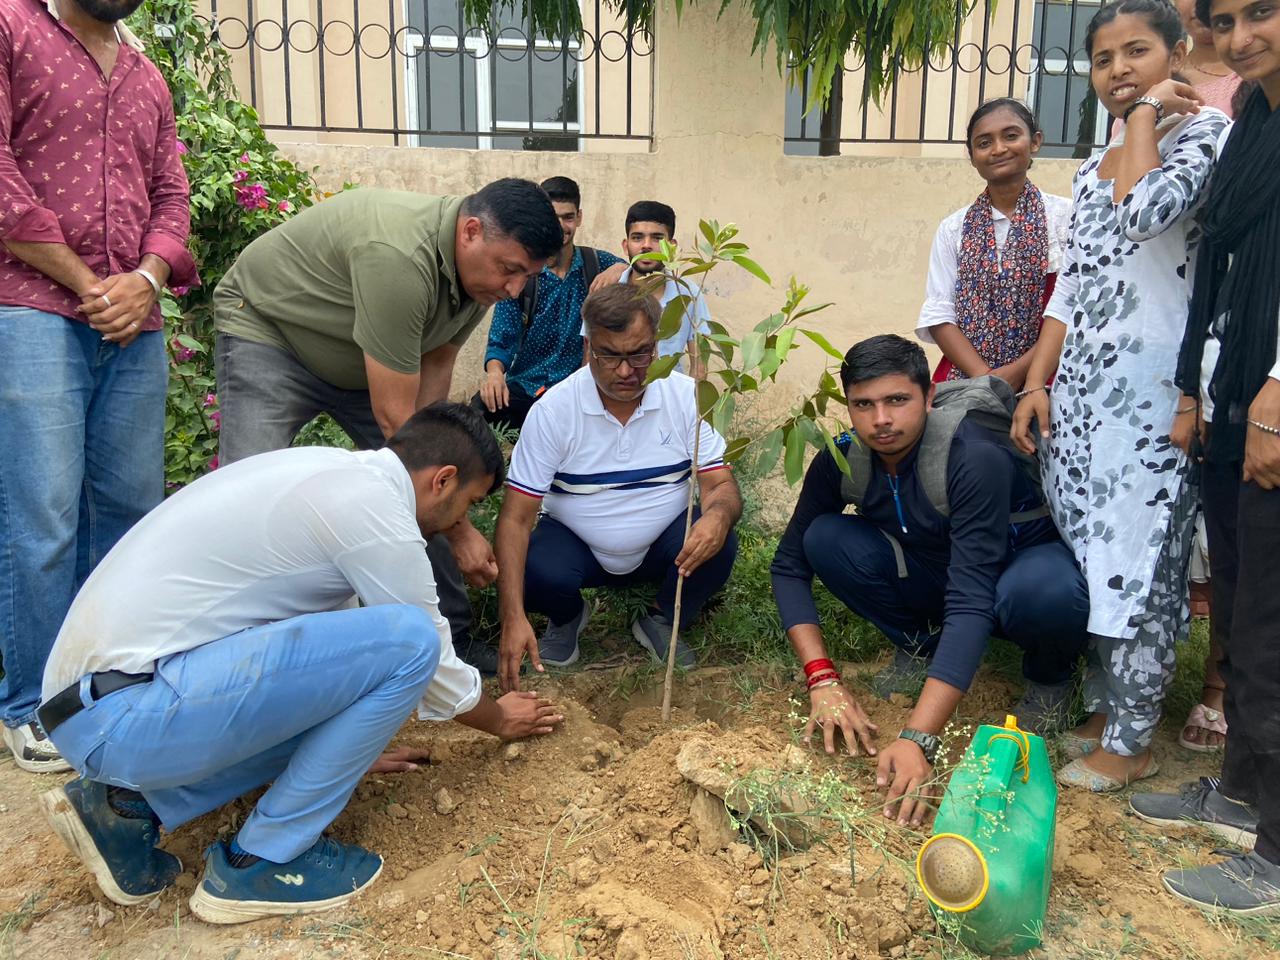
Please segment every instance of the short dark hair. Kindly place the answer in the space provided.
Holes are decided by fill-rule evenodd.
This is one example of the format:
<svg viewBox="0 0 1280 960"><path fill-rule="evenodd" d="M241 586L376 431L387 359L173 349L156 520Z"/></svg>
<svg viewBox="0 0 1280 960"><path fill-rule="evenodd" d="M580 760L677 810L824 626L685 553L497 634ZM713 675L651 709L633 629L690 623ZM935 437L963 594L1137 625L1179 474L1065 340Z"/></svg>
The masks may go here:
<svg viewBox="0 0 1280 960"><path fill-rule="evenodd" d="M656 300L631 284L618 283L608 285L590 294L582 304L582 317L589 336L595 330L618 332L625 330L639 317L643 317L655 333L659 324L661 309Z"/></svg>
<svg viewBox="0 0 1280 960"><path fill-rule="evenodd" d="M456 465L460 482L466 486L481 477L493 477L487 492L492 493L500 488L505 478L504 460L496 438L482 415L466 404L440 401L419 410L410 417L386 444L399 458L407 470L413 472L435 466Z"/></svg>
<svg viewBox="0 0 1280 960"><path fill-rule="evenodd" d="M625 230L629 232L632 225L638 222L653 222L665 225L671 238L675 238L675 212L669 205L656 201L640 201L631 205L627 213L624 226Z"/></svg>
<svg viewBox="0 0 1280 960"><path fill-rule="evenodd" d="M972 156L972 142L974 128L981 119L1001 109L1009 109L1027 129L1031 138L1042 131L1034 114L1023 101L1010 97L1001 97L989 100L981 104L970 117L966 130L966 150Z"/></svg>
<svg viewBox="0 0 1280 960"><path fill-rule="evenodd" d="M1185 27L1177 10L1169 0L1114 0L1099 8L1087 26L1084 41L1087 54L1091 59L1095 32L1101 27L1123 15L1141 16L1162 40L1168 50L1172 51L1178 42L1185 39Z"/></svg>
<svg viewBox="0 0 1280 960"><path fill-rule="evenodd" d="M581 206L581 196L578 184L572 179L562 176L555 176L542 181L541 187L553 202L568 202L573 204L576 208Z"/></svg>
<svg viewBox="0 0 1280 960"><path fill-rule="evenodd" d="M537 261L549 260L563 245L563 234L550 199L543 189L531 181L518 178L503 178L490 183L464 200L460 212L461 216L474 216L481 220L488 232L515 240L523 246L531 258Z"/></svg>
<svg viewBox="0 0 1280 960"><path fill-rule="evenodd" d="M885 334L872 337L855 344L845 355L840 371L842 386L846 392L854 385L885 376L899 374L907 376L927 395L931 384L930 372L924 350L916 343L896 334Z"/></svg>

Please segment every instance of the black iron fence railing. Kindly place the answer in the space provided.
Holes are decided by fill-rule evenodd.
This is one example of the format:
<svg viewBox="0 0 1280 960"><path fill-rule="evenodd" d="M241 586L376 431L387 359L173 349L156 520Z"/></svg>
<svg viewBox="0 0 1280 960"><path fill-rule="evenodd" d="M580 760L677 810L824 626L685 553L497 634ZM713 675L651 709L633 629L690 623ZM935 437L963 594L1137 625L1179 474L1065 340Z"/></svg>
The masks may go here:
<svg viewBox="0 0 1280 960"><path fill-rule="evenodd" d="M1083 40L1087 24L1100 5L1098 0L983 0L968 19L957 17L952 38L941 51L919 67L895 66L883 103L863 103L864 75L854 53L848 58L842 81L825 108L812 102L806 76L793 76L787 99L786 152L800 154L839 153L841 144L963 144L968 115L981 101L1002 95L1023 99L1038 116L1045 134L1045 155L1084 156L1107 141L1109 119L1092 92Z"/></svg>
<svg viewBox="0 0 1280 960"><path fill-rule="evenodd" d="M598 0L584 0L581 38L552 39L534 34L517 14L506 13L486 31L466 23L462 0L317 0L301 5L309 16L292 17L290 0L209 0L207 8L218 39L231 54L241 95L259 112L264 128L310 134L350 135L349 140L379 139L396 145L449 146L489 149L577 150L592 140L633 141L646 146L652 137L652 41L642 31L631 32Z"/></svg>

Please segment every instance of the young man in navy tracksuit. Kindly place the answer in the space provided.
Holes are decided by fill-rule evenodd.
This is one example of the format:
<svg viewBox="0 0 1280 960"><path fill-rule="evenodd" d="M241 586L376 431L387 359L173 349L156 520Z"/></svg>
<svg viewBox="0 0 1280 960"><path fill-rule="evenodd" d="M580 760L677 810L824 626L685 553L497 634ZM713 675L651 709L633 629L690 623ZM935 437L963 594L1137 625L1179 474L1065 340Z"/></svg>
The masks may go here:
<svg viewBox="0 0 1280 960"><path fill-rule="evenodd" d="M996 428L962 417L950 436L948 455L939 461L937 431L923 444L934 395L926 359L918 344L887 334L854 345L840 369L856 440L845 438L841 454L865 458L864 490L850 485L830 452L821 452L810 465L796 508L778 547L770 572L783 626L809 676L811 705L808 731L822 725L829 752L838 726L853 753L858 739L872 753L875 728L843 686L825 651L811 588L815 572L845 605L880 628L898 648L894 665L876 678L875 687L883 696L925 673L923 690L898 740L880 752L878 781L889 788L887 815L900 797L899 821L921 823L927 808L911 799L929 777L940 735L978 669L989 635L1004 636L1023 649L1027 692L1017 710L1023 728L1046 728L1069 704L1074 666L1086 646L1088 606L1086 583L1047 513L1036 476ZM856 516L842 512L851 501L859 503ZM945 504L939 509L937 491L945 484ZM941 471L930 488L929 470Z"/></svg>

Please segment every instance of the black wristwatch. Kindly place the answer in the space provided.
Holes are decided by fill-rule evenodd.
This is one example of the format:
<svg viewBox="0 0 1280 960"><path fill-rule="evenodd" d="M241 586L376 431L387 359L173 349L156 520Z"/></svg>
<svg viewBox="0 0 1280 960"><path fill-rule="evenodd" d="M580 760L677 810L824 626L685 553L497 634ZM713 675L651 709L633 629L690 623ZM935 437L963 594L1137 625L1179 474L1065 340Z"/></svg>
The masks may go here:
<svg viewBox="0 0 1280 960"><path fill-rule="evenodd" d="M899 738L913 742L921 748L926 760L931 766L935 764L937 754L940 744L940 738L935 735L928 734L912 728L905 728L899 733Z"/></svg>

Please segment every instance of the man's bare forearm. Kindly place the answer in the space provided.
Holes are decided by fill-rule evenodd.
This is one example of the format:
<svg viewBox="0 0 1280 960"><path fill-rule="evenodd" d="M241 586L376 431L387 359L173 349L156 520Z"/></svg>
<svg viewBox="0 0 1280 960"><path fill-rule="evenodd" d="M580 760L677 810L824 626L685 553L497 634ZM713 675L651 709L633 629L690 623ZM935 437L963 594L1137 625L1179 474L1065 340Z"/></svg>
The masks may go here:
<svg viewBox="0 0 1280 960"><path fill-rule="evenodd" d="M78 295L82 295L100 279L70 247L63 243L45 243L4 240L4 244L12 254L43 274Z"/></svg>
<svg viewBox="0 0 1280 960"><path fill-rule="evenodd" d="M495 552L499 569L498 584L500 618L505 620L511 617L525 615L523 589L527 557L532 527L509 515L500 515L495 534ZM507 496L515 495L508 492Z"/></svg>

